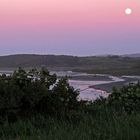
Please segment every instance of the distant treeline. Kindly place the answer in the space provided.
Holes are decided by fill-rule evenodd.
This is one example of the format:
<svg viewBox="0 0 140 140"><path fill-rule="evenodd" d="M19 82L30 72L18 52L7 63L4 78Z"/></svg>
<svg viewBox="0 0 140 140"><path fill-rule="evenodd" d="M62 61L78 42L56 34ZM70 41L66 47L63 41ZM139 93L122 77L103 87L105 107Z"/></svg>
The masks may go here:
<svg viewBox="0 0 140 140"><path fill-rule="evenodd" d="M21 67L28 68L34 67L39 68L43 66L47 66L49 68L53 70L69 70L86 72L91 73L101 73L119 75L140 75L140 57L136 57L134 58L130 57L114 56L99 56L79 57L75 56L55 55L36 55L28 54L25 54L21 55L14 55L4 56L0 56L0 67L1 69L6 68L10 68L8 69Z"/></svg>

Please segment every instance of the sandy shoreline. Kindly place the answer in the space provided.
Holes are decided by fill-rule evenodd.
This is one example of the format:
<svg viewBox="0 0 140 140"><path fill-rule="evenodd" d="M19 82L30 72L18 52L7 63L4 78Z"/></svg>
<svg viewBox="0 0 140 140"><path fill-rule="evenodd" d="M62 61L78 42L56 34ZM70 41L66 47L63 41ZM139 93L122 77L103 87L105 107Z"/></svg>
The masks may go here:
<svg viewBox="0 0 140 140"><path fill-rule="evenodd" d="M91 74L75 72L67 71L62 71L58 72L52 71L51 74L56 73L59 78L63 77L67 75L69 80L70 85L74 87L74 88L79 90L80 92L79 99L84 100L88 100L92 101L97 99L101 97L106 98L107 98L112 91L113 87L120 88L124 85L129 84L127 83L134 82L140 80L140 76L113 76L105 74ZM8 74L12 71L1 71L1 73L5 73Z"/></svg>
<svg viewBox="0 0 140 140"><path fill-rule="evenodd" d="M77 80L70 80L70 84L76 89L79 89L80 93L79 98L80 100L84 100L93 101L99 99L101 97L106 98L111 94L113 87L115 87L119 89L120 88L125 85L128 85L128 83L135 82L139 80L140 80L140 78L134 77L117 77L111 76L109 77L113 80L99 81L101 80L97 81L95 80L91 81L87 81L87 80L82 81L81 79Z"/></svg>
<svg viewBox="0 0 140 140"><path fill-rule="evenodd" d="M116 82L108 83L97 85L89 86L89 88L92 88L106 91L110 93L111 91L112 93L112 90L114 87L119 89L120 88L125 85L127 85L132 82L135 82L140 80L139 78L122 78L126 81L120 81Z"/></svg>

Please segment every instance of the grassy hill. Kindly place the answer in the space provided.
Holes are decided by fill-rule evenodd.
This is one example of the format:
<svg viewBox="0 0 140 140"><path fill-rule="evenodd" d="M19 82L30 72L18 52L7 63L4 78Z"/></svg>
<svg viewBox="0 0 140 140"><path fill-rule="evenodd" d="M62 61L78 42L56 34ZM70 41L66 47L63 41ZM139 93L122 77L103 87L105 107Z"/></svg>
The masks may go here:
<svg viewBox="0 0 140 140"><path fill-rule="evenodd" d="M136 53L134 54L130 54L122 55L125 57L130 57L135 58L140 57L140 53Z"/></svg>
<svg viewBox="0 0 140 140"><path fill-rule="evenodd" d="M26 54L23 54L19 55L14 55L4 56L0 56L0 69L11 69L19 67L29 68L33 67L37 67L38 68L45 65L46 66L50 69L55 70L69 70L86 72L91 73L102 73L118 75L128 75L126 74L133 75L140 75L140 58L138 57L134 58L117 56L94 56L84 57L70 56L58 55L60 56L54 55L40 55Z"/></svg>

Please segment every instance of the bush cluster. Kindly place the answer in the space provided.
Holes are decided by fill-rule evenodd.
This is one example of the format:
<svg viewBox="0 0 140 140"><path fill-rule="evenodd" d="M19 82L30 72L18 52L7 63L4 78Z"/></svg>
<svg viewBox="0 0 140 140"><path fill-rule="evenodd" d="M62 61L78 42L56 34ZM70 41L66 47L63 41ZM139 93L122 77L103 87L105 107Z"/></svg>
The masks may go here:
<svg viewBox="0 0 140 140"><path fill-rule="evenodd" d="M115 87L112 93L107 100L108 105L113 107L115 109L120 110L120 109L125 112L128 113L132 113L139 112L140 110L140 82L136 83L130 83L129 85L125 86L124 86L120 89L116 89Z"/></svg>
<svg viewBox="0 0 140 140"><path fill-rule="evenodd" d="M1 120L5 117L12 119L17 119L17 117L21 116L25 116L25 117L29 116L33 114L44 113L50 115L56 115L69 114L73 112L79 108L80 102L77 101L77 97L79 94L79 92L69 85L67 78L63 78L58 80L57 76L55 74L51 75L47 69L43 67L39 72L37 69L33 69L29 71L28 72L20 68L19 69L9 76L7 76L4 74L0 76L0 116Z"/></svg>

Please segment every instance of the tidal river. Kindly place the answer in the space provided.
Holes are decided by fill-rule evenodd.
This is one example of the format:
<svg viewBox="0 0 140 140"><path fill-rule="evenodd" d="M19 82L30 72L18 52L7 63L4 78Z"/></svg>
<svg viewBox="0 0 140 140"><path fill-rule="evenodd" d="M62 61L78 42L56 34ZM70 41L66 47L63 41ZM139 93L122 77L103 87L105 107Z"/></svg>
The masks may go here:
<svg viewBox="0 0 140 140"><path fill-rule="evenodd" d="M52 72L55 73L59 76L68 76L69 78L69 82L71 86L72 86L76 89L80 91L80 94L78 99L80 100L84 100L93 101L100 98L101 97L106 98L108 97L110 93L104 90L100 89L100 90L93 87L97 85L108 84L112 83L126 81L122 78L116 77L108 75L98 74L94 75L96 74L77 73L78 72L64 72L60 71L62 72Z"/></svg>
<svg viewBox="0 0 140 140"><path fill-rule="evenodd" d="M65 71L52 71L51 74L56 73L58 77L62 77L67 76L69 80L70 85L74 87L76 89L80 91L80 94L78 98L80 100L84 100L93 101L100 98L100 97L107 98L111 92L107 89L113 89L111 88L115 86L120 87L123 85L133 81L133 82L137 82L135 81L140 80L140 76L125 76L117 77L109 75L103 74L90 74L77 72ZM12 73L12 71L0 71L1 74L4 73L8 75Z"/></svg>
<svg viewBox="0 0 140 140"><path fill-rule="evenodd" d="M108 81L97 81L99 80L93 81L89 81L73 80L69 80L70 85L74 87L74 88L79 90L80 91L79 100L84 100L93 101L99 99L101 97L106 98L108 97L110 93L101 89L100 90L93 87L97 85L107 84L111 83L124 81L123 79L116 77L112 77L112 80ZM92 89L91 87L92 85Z"/></svg>

